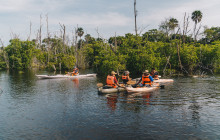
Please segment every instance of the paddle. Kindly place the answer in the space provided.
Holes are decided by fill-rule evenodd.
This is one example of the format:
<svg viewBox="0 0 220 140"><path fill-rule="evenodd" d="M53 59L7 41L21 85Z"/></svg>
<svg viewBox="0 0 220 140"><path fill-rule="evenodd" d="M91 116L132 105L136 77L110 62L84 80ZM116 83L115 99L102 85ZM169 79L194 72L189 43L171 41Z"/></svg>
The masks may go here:
<svg viewBox="0 0 220 140"><path fill-rule="evenodd" d="M154 87L160 87L162 89L166 88L165 87L165 85L161 85L157 86L151 86Z"/></svg>
<svg viewBox="0 0 220 140"><path fill-rule="evenodd" d="M157 86L151 86L154 87L160 87L162 89L166 88L165 87L165 85L161 85ZM131 86L134 88L136 88L138 86L135 84Z"/></svg>
<svg viewBox="0 0 220 140"><path fill-rule="evenodd" d="M136 81L133 81L131 80L127 82L128 85L132 85L136 84Z"/></svg>
<svg viewBox="0 0 220 140"><path fill-rule="evenodd" d="M103 87L103 83L97 83L97 86L98 88ZM127 87L121 86L118 87L125 88Z"/></svg>
<svg viewBox="0 0 220 140"><path fill-rule="evenodd" d="M97 83L97 87L100 88L98 87L103 87L103 83Z"/></svg>

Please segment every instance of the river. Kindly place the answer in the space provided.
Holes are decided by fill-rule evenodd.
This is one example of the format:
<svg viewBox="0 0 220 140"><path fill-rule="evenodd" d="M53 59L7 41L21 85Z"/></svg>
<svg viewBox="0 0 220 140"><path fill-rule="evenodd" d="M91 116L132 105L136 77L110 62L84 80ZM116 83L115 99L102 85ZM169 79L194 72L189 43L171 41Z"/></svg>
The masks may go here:
<svg viewBox="0 0 220 140"><path fill-rule="evenodd" d="M18 140L22 139L41 140L54 139L52 140L93 139L151 139L155 140L162 139L186 139L195 140L199 139L210 140L220 139L220 76L210 76L206 78L200 78L178 77L172 78L176 81L172 84L165 85L165 89L159 89L151 93L133 94L127 94L123 93L115 94L111 94L103 96L98 95L96 84L105 80L101 77L94 78L66 79L39 80L35 76L36 73L41 74L49 74L44 71L27 71L23 72L15 71L0 71L0 140ZM89 73L92 72L88 70L81 73Z"/></svg>

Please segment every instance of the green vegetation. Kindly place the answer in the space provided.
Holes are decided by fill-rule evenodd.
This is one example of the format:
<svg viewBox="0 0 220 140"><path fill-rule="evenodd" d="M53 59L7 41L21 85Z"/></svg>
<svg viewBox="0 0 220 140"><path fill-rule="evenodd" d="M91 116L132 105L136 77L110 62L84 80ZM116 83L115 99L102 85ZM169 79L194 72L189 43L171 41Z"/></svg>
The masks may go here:
<svg viewBox="0 0 220 140"><path fill-rule="evenodd" d="M167 19L160 24L158 29L152 29L141 35L134 35L129 33L122 36L111 37L107 40L100 38L95 38L88 34L84 35L84 30L80 27L75 30L75 39L70 43L66 43L65 27L63 24L63 34L60 38L55 36L52 38L49 36L39 43L39 40L26 41L22 41L18 39L12 39L7 47L2 47L0 51L0 69L24 69L36 67L41 69L56 70L67 70L72 69L75 64L80 68L92 68L99 74L107 74L113 70L119 72L119 71L128 70L134 74L138 74L146 69L150 69L153 67L160 71L162 75L182 74L189 75L193 74L216 73L220 73L220 27L214 27L208 28L206 27L199 41L197 39L200 32L201 24L198 28L198 24L202 19L202 15L201 11L194 11L191 18L195 25L191 34L189 32L189 18L185 14L183 29L181 29L178 20L174 18ZM76 40L78 36L80 39Z"/></svg>

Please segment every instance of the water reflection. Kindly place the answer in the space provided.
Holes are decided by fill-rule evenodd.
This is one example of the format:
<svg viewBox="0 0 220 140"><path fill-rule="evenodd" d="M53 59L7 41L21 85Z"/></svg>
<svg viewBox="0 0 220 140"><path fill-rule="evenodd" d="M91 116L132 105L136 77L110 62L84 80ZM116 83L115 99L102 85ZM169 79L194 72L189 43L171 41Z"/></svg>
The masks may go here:
<svg viewBox="0 0 220 140"><path fill-rule="evenodd" d="M131 93L121 92L123 93L117 93L107 94L105 95L107 102L107 106L113 111L115 111L117 108L117 103L122 103L133 104L133 107L135 107L135 111L140 110L141 105L151 105L151 99L153 96L154 94L155 96L159 93L157 92L153 92ZM126 109L126 108L127 107L123 108ZM137 105L139 106L136 106Z"/></svg>
<svg viewBox="0 0 220 140"><path fill-rule="evenodd" d="M4 92L0 96L0 139L220 139L219 131L220 127L220 113L219 109L220 105L219 87L220 79L208 78L175 78L173 85L168 85L163 89L148 93L138 93L128 94L124 93L108 94L104 96L99 96L97 90L96 83L104 81L101 77L95 78L64 79L38 80L35 76L35 72L30 71L24 72L6 72L0 72L0 86ZM93 73L89 71L84 73ZM38 72L42 74L47 72Z"/></svg>
<svg viewBox="0 0 220 140"><path fill-rule="evenodd" d="M116 105L118 101L118 99L117 101L118 95L116 94L107 94L106 96L107 100L107 104L109 108L113 111L116 109Z"/></svg>
<svg viewBox="0 0 220 140"><path fill-rule="evenodd" d="M73 84L74 87L79 88L79 80L80 79L76 78L72 80Z"/></svg>

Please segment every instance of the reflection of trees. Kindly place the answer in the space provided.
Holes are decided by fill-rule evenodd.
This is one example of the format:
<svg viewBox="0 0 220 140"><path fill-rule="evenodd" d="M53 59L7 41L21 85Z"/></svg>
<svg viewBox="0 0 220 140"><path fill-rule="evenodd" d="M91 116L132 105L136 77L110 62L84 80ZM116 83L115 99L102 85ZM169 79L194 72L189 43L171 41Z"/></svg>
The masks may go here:
<svg viewBox="0 0 220 140"><path fill-rule="evenodd" d="M201 108L199 104L198 104L194 98L193 96L192 103L189 107L188 109L192 110L191 111L192 118L191 116L192 120L193 121L195 122L193 123L196 127L199 123L200 121L200 116L199 111Z"/></svg>
<svg viewBox="0 0 220 140"><path fill-rule="evenodd" d="M16 97L17 95L26 94L33 94L34 86L36 82L35 77L36 79L34 72L32 70L20 71L13 71L13 70L9 72L8 85L10 87L8 87L11 91L10 90L10 94L12 97Z"/></svg>

